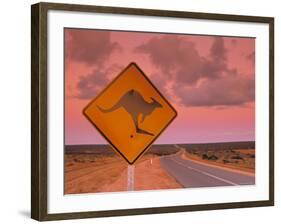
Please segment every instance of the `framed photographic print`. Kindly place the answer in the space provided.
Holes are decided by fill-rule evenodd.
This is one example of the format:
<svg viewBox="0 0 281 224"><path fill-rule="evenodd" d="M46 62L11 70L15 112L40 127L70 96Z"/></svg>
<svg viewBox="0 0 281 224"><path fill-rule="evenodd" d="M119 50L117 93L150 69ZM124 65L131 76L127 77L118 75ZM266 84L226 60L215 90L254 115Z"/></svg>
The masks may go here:
<svg viewBox="0 0 281 224"><path fill-rule="evenodd" d="M48 3L32 4L32 67L32 200L31 217L39 221L50 220L145 214L265 206L273 206L274 200L274 18L264 17L110 7Z"/></svg>

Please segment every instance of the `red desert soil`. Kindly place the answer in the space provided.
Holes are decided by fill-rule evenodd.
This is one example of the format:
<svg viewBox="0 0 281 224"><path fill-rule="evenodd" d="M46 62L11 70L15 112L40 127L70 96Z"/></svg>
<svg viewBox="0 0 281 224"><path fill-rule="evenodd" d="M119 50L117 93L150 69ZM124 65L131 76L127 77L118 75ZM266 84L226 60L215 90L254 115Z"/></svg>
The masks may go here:
<svg viewBox="0 0 281 224"><path fill-rule="evenodd" d="M254 176L255 174L255 169L253 168L242 167L237 164L225 164L220 161L220 160L216 162L217 161L213 161L205 160L195 155L193 155L187 152L181 154L182 159L191 160L198 163L210 165L209 166L217 167L222 169L229 170L233 172L236 172L251 176ZM254 148L253 150L247 150L248 153L254 154L255 152ZM236 151L243 152L246 150L242 149L240 150L234 150Z"/></svg>
<svg viewBox="0 0 281 224"><path fill-rule="evenodd" d="M65 162L65 194L87 193L106 192L110 192L127 191L127 164L118 157L117 156L107 157L104 156L98 157L91 155L66 155ZM135 169L135 183L134 190L144 190L167 189L183 188L182 186L161 167L158 156L146 155L136 162Z"/></svg>

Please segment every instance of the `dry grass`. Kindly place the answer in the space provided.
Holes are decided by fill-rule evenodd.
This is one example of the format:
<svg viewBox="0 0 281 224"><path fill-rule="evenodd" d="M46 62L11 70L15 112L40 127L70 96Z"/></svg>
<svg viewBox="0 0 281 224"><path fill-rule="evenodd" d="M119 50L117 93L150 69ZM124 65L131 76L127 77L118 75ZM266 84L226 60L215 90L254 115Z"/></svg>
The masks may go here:
<svg viewBox="0 0 281 224"><path fill-rule="evenodd" d="M100 156L88 154L65 154L65 194L89 193L106 192L114 192L127 190L127 163L118 156ZM143 190L162 189L179 188L181 186L161 168L159 161L155 155L147 154L135 163L135 190ZM151 158L153 162L151 165Z"/></svg>
<svg viewBox="0 0 281 224"><path fill-rule="evenodd" d="M65 194L78 193L82 193L99 192L100 186L104 185L109 184L115 180L126 167L125 162L121 161L119 157L115 156L109 157L90 155L80 154L82 155L65 155Z"/></svg>
<svg viewBox="0 0 281 224"><path fill-rule="evenodd" d="M202 162L219 166L238 170L251 173L254 174L255 172L255 149L237 149L233 150L212 150L197 152L192 152L186 151L185 153L185 157Z"/></svg>

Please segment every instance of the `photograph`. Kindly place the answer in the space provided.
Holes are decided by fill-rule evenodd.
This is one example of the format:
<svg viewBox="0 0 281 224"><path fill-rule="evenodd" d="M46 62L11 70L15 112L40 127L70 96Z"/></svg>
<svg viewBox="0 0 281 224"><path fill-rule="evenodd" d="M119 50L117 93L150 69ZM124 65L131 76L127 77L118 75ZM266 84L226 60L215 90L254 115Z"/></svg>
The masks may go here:
<svg viewBox="0 0 281 224"><path fill-rule="evenodd" d="M256 37L210 35L179 33L148 32L64 27L63 34L64 56L64 194L101 193L135 191L156 191L189 188L215 188L256 185L255 158L255 145L256 141L255 124L256 115L255 102L255 67Z"/></svg>
<svg viewBox="0 0 281 224"><path fill-rule="evenodd" d="M274 17L232 14L220 14L204 10L200 12L90 5L47 3L38 3L31 6L31 137L31 218L42 221L168 213L268 206L274 206Z"/></svg>

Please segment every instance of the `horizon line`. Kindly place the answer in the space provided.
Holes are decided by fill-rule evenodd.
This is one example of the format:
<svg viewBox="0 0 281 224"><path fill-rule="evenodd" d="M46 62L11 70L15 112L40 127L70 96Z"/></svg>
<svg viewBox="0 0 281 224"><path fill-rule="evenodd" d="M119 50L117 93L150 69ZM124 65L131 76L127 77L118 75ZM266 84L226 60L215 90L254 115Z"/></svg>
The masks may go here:
<svg viewBox="0 0 281 224"><path fill-rule="evenodd" d="M198 142L182 143L167 143L153 144L150 146L157 145L173 145L190 144L212 144L227 143L231 143L248 142L255 142L255 140L240 141L236 140L238 141L230 141L214 142ZM73 145L81 145L79 146L84 145L111 145L108 143L94 144L88 143L90 144L64 144L64 146Z"/></svg>

